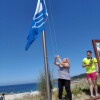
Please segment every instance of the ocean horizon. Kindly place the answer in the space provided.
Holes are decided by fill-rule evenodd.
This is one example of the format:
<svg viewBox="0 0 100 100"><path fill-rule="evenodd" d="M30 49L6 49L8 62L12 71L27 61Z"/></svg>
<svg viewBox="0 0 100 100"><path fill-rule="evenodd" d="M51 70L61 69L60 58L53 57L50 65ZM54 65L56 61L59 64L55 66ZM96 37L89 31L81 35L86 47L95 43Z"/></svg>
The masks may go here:
<svg viewBox="0 0 100 100"><path fill-rule="evenodd" d="M10 85L0 86L0 93L19 93L28 92L39 91L39 83L28 83L24 84ZM58 82L57 81L53 83L53 88L57 88L58 86ZM76 84L74 83L79 81L71 81L71 84Z"/></svg>
<svg viewBox="0 0 100 100"><path fill-rule="evenodd" d="M18 93L29 92L38 91L39 89L39 83L26 83L28 84L24 84L10 85L0 86L0 93ZM53 87L56 88L57 86L57 82L54 82Z"/></svg>

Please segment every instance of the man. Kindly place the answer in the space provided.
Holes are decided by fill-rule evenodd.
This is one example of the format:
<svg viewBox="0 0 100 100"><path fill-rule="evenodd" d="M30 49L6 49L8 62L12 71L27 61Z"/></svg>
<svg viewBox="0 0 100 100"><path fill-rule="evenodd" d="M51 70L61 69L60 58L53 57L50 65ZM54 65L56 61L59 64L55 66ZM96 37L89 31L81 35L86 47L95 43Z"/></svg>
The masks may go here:
<svg viewBox="0 0 100 100"><path fill-rule="evenodd" d="M90 90L91 97L95 97L93 94L93 87L94 85L95 92L97 97L98 96L100 95L98 93L97 80L98 68L97 59L92 57L92 53L89 49L87 52L87 58L84 58L82 62L82 66L86 68L86 75L88 82Z"/></svg>
<svg viewBox="0 0 100 100"><path fill-rule="evenodd" d="M72 100L72 94L70 88L70 75L69 71L70 67L70 62L68 58L64 58L62 61L60 58L60 56L55 56L54 63L55 65L59 67L58 72L59 77L58 78L58 87L59 91L58 92L58 96L59 100L62 100L63 87L64 85L68 96L68 99L66 100ZM57 59L58 61L59 62L56 61Z"/></svg>

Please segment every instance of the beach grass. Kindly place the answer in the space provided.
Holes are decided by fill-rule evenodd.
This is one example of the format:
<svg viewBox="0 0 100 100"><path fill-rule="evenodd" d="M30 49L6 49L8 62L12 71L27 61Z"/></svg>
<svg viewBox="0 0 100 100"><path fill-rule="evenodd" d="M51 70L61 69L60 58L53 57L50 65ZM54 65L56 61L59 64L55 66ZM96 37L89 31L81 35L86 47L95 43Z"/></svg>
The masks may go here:
<svg viewBox="0 0 100 100"><path fill-rule="evenodd" d="M84 78L82 79L81 79L79 83L71 84L71 88L73 99L74 100L84 100L90 97L90 93L89 88L87 81L88 80ZM17 100L45 100L41 94L33 96L30 95L27 95L25 96L21 99L14 99ZM55 88L52 92L52 100L58 100L58 90L56 89ZM98 83L99 92L100 94L100 78L99 76L97 83ZM66 92L64 88L63 95L64 97L66 94Z"/></svg>

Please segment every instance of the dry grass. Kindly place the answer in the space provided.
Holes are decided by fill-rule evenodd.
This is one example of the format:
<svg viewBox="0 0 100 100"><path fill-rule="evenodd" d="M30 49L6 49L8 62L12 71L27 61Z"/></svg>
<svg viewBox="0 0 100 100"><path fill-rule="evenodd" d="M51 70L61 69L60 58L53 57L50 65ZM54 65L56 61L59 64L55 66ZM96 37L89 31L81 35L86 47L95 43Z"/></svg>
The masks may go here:
<svg viewBox="0 0 100 100"><path fill-rule="evenodd" d="M81 79L81 81L80 82L76 84L72 84L71 87L71 88L73 95L73 100L84 100L88 98L89 98L90 93L89 90L88 84L86 79ZM32 96L28 95L26 96L21 99L14 99L17 100L44 100L42 96L40 95ZM52 100L58 100L57 96L58 94L58 90L56 90L52 92ZM97 82L98 84L100 89L100 78L99 77ZM64 89L63 95L67 94L66 93ZM99 92L100 92L100 91L99 90Z"/></svg>
<svg viewBox="0 0 100 100"><path fill-rule="evenodd" d="M31 96L33 95L27 95L22 98L18 99L13 99L16 100L44 100L42 96L40 95Z"/></svg>

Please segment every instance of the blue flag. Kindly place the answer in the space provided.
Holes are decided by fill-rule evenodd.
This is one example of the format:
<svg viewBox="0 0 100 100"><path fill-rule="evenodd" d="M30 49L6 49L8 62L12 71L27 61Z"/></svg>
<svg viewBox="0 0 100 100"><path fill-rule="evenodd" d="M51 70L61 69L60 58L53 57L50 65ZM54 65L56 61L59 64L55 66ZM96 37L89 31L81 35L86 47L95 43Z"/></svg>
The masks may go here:
<svg viewBox="0 0 100 100"><path fill-rule="evenodd" d="M36 9L33 19L31 28L29 34L27 38L28 41L26 45L25 50L27 51L30 46L35 40L38 36L44 29L44 24L46 21L48 15L46 7L45 0L38 0Z"/></svg>

